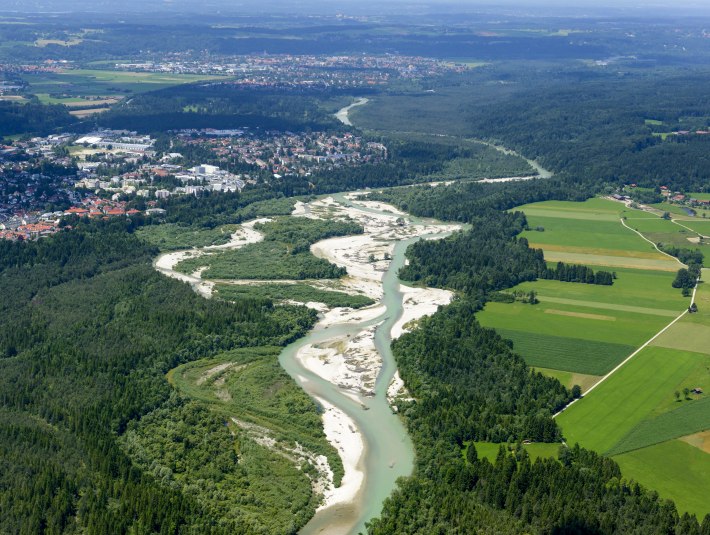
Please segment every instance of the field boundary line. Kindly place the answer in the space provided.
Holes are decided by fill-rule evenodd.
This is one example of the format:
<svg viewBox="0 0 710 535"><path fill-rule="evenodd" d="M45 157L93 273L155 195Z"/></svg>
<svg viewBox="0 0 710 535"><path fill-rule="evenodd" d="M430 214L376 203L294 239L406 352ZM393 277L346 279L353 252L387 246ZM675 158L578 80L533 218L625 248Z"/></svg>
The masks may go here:
<svg viewBox="0 0 710 535"><path fill-rule="evenodd" d="M622 217L620 220L623 226L628 229L640 236L644 240L649 243L660 253L674 260L683 267L688 267L683 263L677 258L659 249L659 248L655 243L648 239L642 234L638 231L632 228L627 225Z"/></svg>
<svg viewBox="0 0 710 535"><path fill-rule="evenodd" d="M688 313L688 309L686 309L672 321L636 350L624 360L604 376L587 391L582 397L575 399L555 414L553 415L553 419L559 415L580 400L585 398L587 396L596 388L604 382L621 368L640 352L647 347L657 338L671 327ZM694 302L695 294L695 290L691 301Z"/></svg>
<svg viewBox="0 0 710 535"><path fill-rule="evenodd" d="M707 238L708 236L702 234L680 223L675 219L671 219L672 222L677 225L681 226L681 227L686 229L695 234L704 238Z"/></svg>

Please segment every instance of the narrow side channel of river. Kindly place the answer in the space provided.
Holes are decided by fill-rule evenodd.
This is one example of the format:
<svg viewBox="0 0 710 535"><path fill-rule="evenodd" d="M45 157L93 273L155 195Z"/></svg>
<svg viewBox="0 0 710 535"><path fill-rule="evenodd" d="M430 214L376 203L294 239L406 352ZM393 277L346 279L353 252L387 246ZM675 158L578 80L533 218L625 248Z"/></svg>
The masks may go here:
<svg viewBox="0 0 710 535"><path fill-rule="evenodd" d="M443 232L399 241L395 246L390 265L382 280L384 293L382 301L386 308L385 312L377 318L355 323L337 325L313 330L305 337L285 348L280 356L281 365L309 395L325 400L347 414L356 424L364 442L364 452L358 468L364 472L363 483L354 501L329 507L318 511L314 517L301 531L301 535L324 534L355 534L365 529L365 522L380 514L383 502L394 490L397 477L411 475L414 461L414 450L410 439L400 418L393 413L386 398L386 391L397 368L390 348L392 327L402 314L403 306L397 274L405 261L405 251L409 245L423 238L442 238L450 233ZM375 333L375 345L382 359L382 367L376 381L375 395L371 397L347 395L337 386L323 379L302 366L296 355L299 349L309 344L317 344L338 335L356 335L366 328L381 323ZM341 196L334 196L339 203L350 204ZM375 213L385 213L359 206L358 209ZM422 223L419 219L408 217L412 224ZM429 225L435 222L426 220Z"/></svg>

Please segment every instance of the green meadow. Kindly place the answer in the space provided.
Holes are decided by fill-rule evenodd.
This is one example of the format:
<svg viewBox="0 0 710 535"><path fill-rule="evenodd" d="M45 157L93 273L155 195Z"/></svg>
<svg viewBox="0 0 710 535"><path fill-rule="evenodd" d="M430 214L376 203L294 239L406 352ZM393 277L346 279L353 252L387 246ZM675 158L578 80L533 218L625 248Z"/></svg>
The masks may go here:
<svg viewBox="0 0 710 535"><path fill-rule="evenodd" d="M527 292L534 290L542 300L553 303L557 302L592 308L611 309L675 317L687 304L687 299L680 296L679 292L671 287L675 274L662 271L618 268L605 268L618 274L612 286L570 283L551 280L541 280L523 283L513 289Z"/></svg>
<svg viewBox="0 0 710 535"><path fill-rule="evenodd" d="M528 453L533 461L539 458L557 458L560 446L560 444L554 443L531 443L522 445L523 449ZM487 442L474 442L475 448L479 458L485 458L494 463L501 446L507 448L514 445L503 444ZM465 457L469 445L467 442L463 451Z"/></svg>
<svg viewBox="0 0 710 535"><path fill-rule="evenodd" d="M679 205L665 202L653 204L652 207L664 212L668 212L673 215L673 216L683 220L689 220L702 219L704 213L705 217L710 216L710 210L698 208L692 208L696 212L696 216L690 216L684 208Z"/></svg>
<svg viewBox="0 0 710 535"><path fill-rule="evenodd" d="M614 455L636 450L706 430L710 428L710 397L704 397L700 399L695 399L695 395L691 393L689 399L683 399L682 395L680 401L675 401L673 405L680 405L674 410L663 413L654 418L650 418L639 423L607 453ZM707 367L710 359L706 359L703 366Z"/></svg>
<svg viewBox="0 0 710 535"><path fill-rule="evenodd" d="M697 237L697 232L710 234L710 221L688 215L680 206L663 203L655 207L673 214L678 223L662 219L659 214L627 209L618 203L595 198L584 203L545 202L519 207L527 216L530 229L524 235L532 246L542 248L548 261L563 261L590 265L617 273L612 287L539 280L518 285L514 290L538 293L539 305L491 303L478 316L483 325L494 327L514 344L514 348L537 370L568 385L580 384L585 390L684 311L690 302L670 285L680 264L655 250L649 243L622 225L618 218L653 242L688 248L706 248L687 239ZM680 319L600 385L557 417L567 444L579 443L585 447L610 456L619 462L623 475L657 490L664 497L675 499L681 511L688 511L703 516L710 511L706 496L710 494L710 453L678 439L710 429L710 295L710 285L701 282L695 300L699 310ZM704 270L703 278L710 281L710 270ZM702 388L703 394L690 393L693 388ZM497 455L483 446L484 453Z"/></svg>
<svg viewBox="0 0 710 535"><path fill-rule="evenodd" d="M543 226L545 231L530 231L526 233L530 241L543 249L548 260L556 252L579 255L579 263L589 264L592 257L627 261L634 260L647 269L599 266L616 274L613 286L604 286L544 280L523 283L512 289L525 292L535 291L540 302L537 306L521 303L488 303L478 317L482 325L496 328L501 335L513 342L515 350L521 354L529 365L546 370L578 374L585 384L592 385L596 377L607 373L676 317L688 306L688 300L671 286L678 263L659 253L638 235L621 225L619 214L639 214L643 218L634 221L648 222L652 225L663 221L652 214L627 210L622 204L602 199L592 199L583 203L551 201L518 207L527 214L530 227ZM656 262L669 271L650 269ZM600 251L609 254L602 257Z"/></svg>
<svg viewBox="0 0 710 535"><path fill-rule="evenodd" d="M540 304L532 305L521 303L487 303L484 311L477 316L482 325L508 331L518 331L540 335L568 338L592 342L604 342L612 344L621 344L633 348L641 345L673 319L669 317L608 310L591 309L584 307L554 303L548 304L542 298Z"/></svg>
<svg viewBox="0 0 710 535"><path fill-rule="evenodd" d="M533 247L542 248L548 260L592 265L669 270L677 269L677 263L660 253L649 243L621 224L620 217L647 218L653 220L655 216L649 213L628 209L620 203L603 199L595 198L582 203L551 201L524 205L515 209L525 212L530 230L523 233Z"/></svg>
<svg viewBox="0 0 710 535"><path fill-rule="evenodd" d="M31 93L51 95L60 93L69 97L83 95L111 95L119 93L135 93L160 89L187 83L220 78L216 76L138 72L132 72L101 70L77 69L56 73L23 74L23 79L30 87Z"/></svg>
<svg viewBox="0 0 710 535"><path fill-rule="evenodd" d="M635 346L582 340L573 338L502 329L497 329L498 334L513 342L515 351L523 356L526 362L531 366L571 372L587 375L604 375L612 369L627 356L633 352Z"/></svg>
<svg viewBox="0 0 710 535"><path fill-rule="evenodd" d="M658 491L660 496L674 500L681 513L686 511L697 515L700 520L710 512L710 461L710 455L691 445L679 440L673 440L653 446L614 457L615 461L619 464L625 477L634 479L643 485Z"/></svg>
<svg viewBox="0 0 710 535"><path fill-rule="evenodd" d="M702 218L698 219L677 221L682 225L693 231L704 236L710 236L710 219L705 219ZM676 222L676 226L679 226Z"/></svg>
<svg viewBox="0 0 710 535"><path fill-rule="evenodd" d="M610 450L636 426L650 415L658 406L674 400L674 391L697 370L698 353L684 352L657 347L647 347L586 397L574 404L557 418L566 440L570 444L579 443L583 446L601 453L605 453Z"/></svg>
<svg viewBox="0 0 710 535"><path fill-rule="evenodd" d="M547 368L535 367L535 371L549 377L555 378L566 387L570 389L575 385L580 386L583 393L593 386L602 377L594 375L583 374Z"/></svg>

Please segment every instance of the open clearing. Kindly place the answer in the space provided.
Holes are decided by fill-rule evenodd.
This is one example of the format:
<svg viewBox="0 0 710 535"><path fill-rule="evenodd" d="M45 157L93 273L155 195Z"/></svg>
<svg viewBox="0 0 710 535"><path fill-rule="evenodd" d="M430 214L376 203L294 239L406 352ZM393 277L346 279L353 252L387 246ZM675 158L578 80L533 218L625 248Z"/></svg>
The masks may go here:
<svg viewBox="0 0 710 535"><path fill-rule="evenodd" d="M539 458L557 458L560 446L559 444L541 443L532 443L528 444L523 444L523 448L527 451L533 461ZM486 458L494 463L502 444L488 442L474 442L476 449L479 458ZM468 444L462 452L466 455Z"/></svg>

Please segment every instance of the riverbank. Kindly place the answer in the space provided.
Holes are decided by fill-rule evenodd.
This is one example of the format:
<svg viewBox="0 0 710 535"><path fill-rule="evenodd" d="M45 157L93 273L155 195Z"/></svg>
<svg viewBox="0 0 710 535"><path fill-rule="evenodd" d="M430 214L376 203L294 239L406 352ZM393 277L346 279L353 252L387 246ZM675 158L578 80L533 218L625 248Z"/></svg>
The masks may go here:
<svg viewBox="0 0 710 535"><path fill-rule="evenodd" d="M244 223L231 235L230 240L226 244L210 246L199 249L195 249L165 253L157 257L153 263L154 268L168 277L190 284L197 293L208 299L212 297L215 281L203 280L201 276L202 269L191 274L186 274L174 270L175 266L184 260L208 254L212 251L232 249L238 249L252 243L260 242L264 238L262 233L254 229L255 224L269 222L270 218L259 218Z"/></svg>
<svg viewBox="0 0 710 535"><path fill-rule="evenodd" d="M326 435L341 455L345 471L344 483L338 488L328 488L317 514L301 533L318 533L326 525L328 533L355 533L381 506L380 496L386 496L393 488L396 477L390 477L385 488L373 475L373 465L385 476L396 467L401 475L408 475L412 464L398 454L392 458L374 458L375 453L390 445L395 451L402 439L378 440L378 420L384 417L399 424L399 432L406 434L400 422L393 417L392 404L398 395L407 396L389 349L392 336L398 337L417 320L451 301L453 293L441 290L409 287L399 284L395 274L404 262L404 252L409 241L425 237L441 237L459 229L459 225L448 225L414 219L392 206L362 199L357 193L343 196L343 203L330 196L296 208L293 215L307 217L342 217L357 221L365 228L362 235L324 240L310 247L313 254L347 269L348 276L339 281L337 289L351 293L362 293L377 301L375 305L361 310L333 309L320 318L313 331L316 338L304 341L293 353L293 361L301 370L334 386L339 396L348 401L339 406L314 393L311 382L301 377L302 386L324 406L323 422ZM356 406L355 415L339 408ZM413 460L413 451L407 451L404 456ZM360 477L364 465L372 467ZM371 494L374 485L379 487L376 495Z"/></svg>

